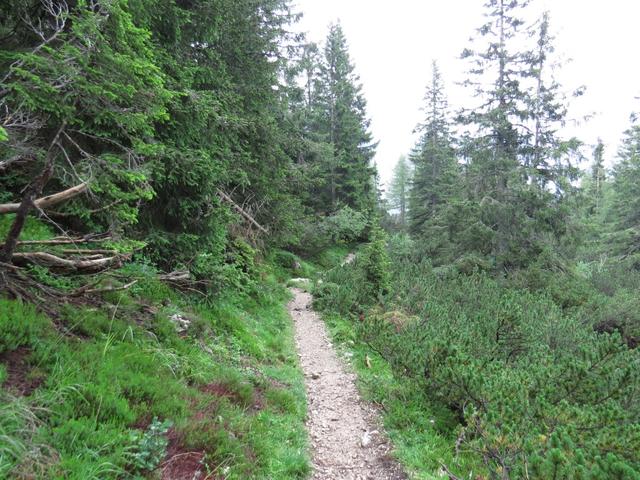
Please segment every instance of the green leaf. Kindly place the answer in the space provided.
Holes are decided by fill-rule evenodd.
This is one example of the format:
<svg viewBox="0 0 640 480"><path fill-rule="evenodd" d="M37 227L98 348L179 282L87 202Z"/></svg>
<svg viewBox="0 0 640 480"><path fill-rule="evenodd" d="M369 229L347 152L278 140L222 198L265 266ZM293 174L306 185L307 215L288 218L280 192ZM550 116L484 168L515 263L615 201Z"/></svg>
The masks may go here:
<svg viewBox="0 0 640 480"><path fill-rule="evenodd" d="M6 130L2 127L0 127L0 142L4 142L8 141L9 138L7 133Z"/></svg>

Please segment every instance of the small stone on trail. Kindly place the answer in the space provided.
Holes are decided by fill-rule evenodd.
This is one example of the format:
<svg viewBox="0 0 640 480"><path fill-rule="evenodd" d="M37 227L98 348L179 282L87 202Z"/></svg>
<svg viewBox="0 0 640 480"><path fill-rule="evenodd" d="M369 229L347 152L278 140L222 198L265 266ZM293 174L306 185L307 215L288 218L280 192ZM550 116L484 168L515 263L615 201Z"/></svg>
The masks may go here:
<svg viewBox="0 0 640 480"><path fill-rule="evenodd" d="M289 306L296 331L296 341L299 358L305 377L308 408L306 421L311 441L312 462L314 470L308 480L406 480L406 476L398 464L382 456L381 452L390 448L385 439L375 428L379 421L378 412L361 400L355 384L356 376L347 366L356 354L342 350L342 355L337 355L325 325L311 305L312 298L310 294L298 288L292 288L294 297Z"/></svg>

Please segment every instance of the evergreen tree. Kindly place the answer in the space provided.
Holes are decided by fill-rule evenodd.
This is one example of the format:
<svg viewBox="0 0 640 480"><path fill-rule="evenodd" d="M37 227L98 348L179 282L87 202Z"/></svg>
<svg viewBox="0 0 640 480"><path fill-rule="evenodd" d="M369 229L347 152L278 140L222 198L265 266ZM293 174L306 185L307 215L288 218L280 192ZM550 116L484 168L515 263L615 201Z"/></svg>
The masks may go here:
<svg viewBox="0 0 640 480"><path fill-rule="evenodd" d="M68 223L87 230L107 230L120 234L124 225L137 222L139 203L152 197L149 173L149 160L160 150L153 140L154 125L166 122L168 117L166 104L173 96L166 88L164 75L158 67L149 32L136 25L125 1L115 1L90 7L46 0L33 7L21 2L15 9L2 8L0 48L0 123L6 140L0 144L1 201L19 201L21 205L0 256L4 262L10 262L18 238L28 214L35 209L34 200L41 195L63 191L75 193L62 211L38 213L59 227L50 217L75 219Z"/></svg>
<svg viewBox="0 0 640 480"><path fill-rule="evenodd" d="M389 186L388 199L388 206L392 209L398 211L398 217L399 225L403 230L406 226L408 203L409 191L411 182L412 172L411 168L407 160L406 156L402 155L394 168L393 176Z"/></svg>
<svg viewBox="0 0 640 480"><path fill-rule="evenodd" d="M324 134L327 142L332 146L333 154L325 159L326 163L322 168L326 186L320 193L326 210L335 211L341 203L360 211L372 211L375 206L375 169L371 163L376 149L369 131L369 121L366 116L366 102L362 93L362 87L350 59L345 36L340 23L331 26L324 48L324 53L315 87L316 130Z"/></svg>
<svg viewBox="0 0 640 480"><path fill-rule="evenodd" d="M410 229L413 233L424 236L427 230L426 225L434 220L443 205L452 200L458 178L457 163L451 137L448 105L439 68L434 60L432 67L432 79L424 98L424 104L425 119L415 130L420 133L420 138L412 153L410 158L414 166L414 175L412 183L409 204Z"/></svg>
<svg viewBox="0 0 640 480"><path fill-rule="evenodd" d="M165 268L174 268L176 264L207 264L217 269L224 263L229 242L228 227L236 210L220 199L219 191L232 192L237 204L244 205L259 223L287 236L287 232L297 221L291 217L299 210L297 199L291 193L294 173L287 151L284 106L280 92L280 78L284 68L283 43L297 40L284 30L294 19L285 0L260 0L256 2L238 2L230 0L178 3L167 0L156 0L152 8L145 2L131 2L139 23L147 27L156 39L162 66L176 95L169 106L171 121L158 127L158 137L163 146L161 154L155 157L152 172L156 198L144 206L139 233L150 241L149 254Z"/></svg>
<svg viewBox="0 0 640 480"><path fill-rule="evenodd" d="M491 232L491 256L498 270L527 265L565 232L567 215L563 200L577 171L570 162L579 143L574 140L563 142L556 137L557 126L565 119L566 109L558 92L558 86L549 75L550 55L553 51L549 29L548 15L544 15L536 30L527 30L521 16L528 1L490 0L487 4L487 22L478 31L480 37L477 43L485 49L466 50L462 56L472 61L471 79L464 83L473 87L483 105L464 114L460 120L473 127L468 134L469 144L464 147L470 152L468 171L469 191L479 206L480 220L486 230ZM522 47L536 31L537 46L530 49Z"/></svg>
<svg viewBox="0 0 640 480"><path fill-rule="evenodd" d="M589 209L588 214L592 216L598 216L600 213L603 205L604 191L606 179L606 174L604 166L604 145L601 139L598 139L598 142L593 152L593 165L592 163L590 182L588 188Z"/></svg>
<svg viewBox="0 0 640 480"><path fill-rule="evenodd" d="M618 161L613 170L613 196L609 216L613 222L614 240L612 253L621 254L625 256L634 255L640 251L640 127L634 115L630 128L625 132L621 147L618 153Z"/></svg>

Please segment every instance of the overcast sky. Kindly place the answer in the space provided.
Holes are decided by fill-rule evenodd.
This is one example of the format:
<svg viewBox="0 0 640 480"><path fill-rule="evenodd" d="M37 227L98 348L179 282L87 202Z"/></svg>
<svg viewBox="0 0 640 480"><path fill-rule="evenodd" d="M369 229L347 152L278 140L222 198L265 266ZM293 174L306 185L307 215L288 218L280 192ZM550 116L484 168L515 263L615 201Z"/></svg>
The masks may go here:
<svg viewBox="0 0 640 480"><path fill-rule="evenodd" d="M470 46L469 38L483 22L483 0L293 0L296 9L304 15L297 28L307 33L310 40L321 41L325 38L330 24L339 20L346 34L352 59L363 84L374 136L379 142L376 161L383 182L387 182L398 156L408 153L415 140L412 130L421 118L420 109L426 86L430 78L432 58L438 61L445 81L450 104L453 109L469 105L467 93L454 83L465 78L465 63L458 59L463 49ZM640 63L638 59L640 4L639 0L534 0L532 7L535 11L549 10L557 53L567 60L557 76L568 92L584 84L587 88L585 95L572 103L571 118L579 119L590 112L597 115L592 119L567 128L567 134L575 135L588 144L594 144L600 136L607 146L606 157L608 165L613 161L622 132L629 126L629 114L640 109L640 72Z"/></svg>

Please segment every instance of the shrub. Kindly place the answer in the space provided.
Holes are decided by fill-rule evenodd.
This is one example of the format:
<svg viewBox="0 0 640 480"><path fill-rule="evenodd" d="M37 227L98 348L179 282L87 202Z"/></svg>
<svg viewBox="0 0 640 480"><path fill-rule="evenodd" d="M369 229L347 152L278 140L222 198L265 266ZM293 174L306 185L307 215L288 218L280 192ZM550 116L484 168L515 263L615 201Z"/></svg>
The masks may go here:
<svg viewBox="0 0 640 480"><path fill-rule="evenodd" d="M332 215L325 218L321 225L327 236L335 243L350 243L362 239L363 235L368 224L368 220L366 215L347 206L345 206Z"/></svg>
<svg viewBox="0 0 640 480"><path fill-rule="evenodd" d="M364 284L368 291L369 296L373 299L376 299L382 295L386 294L390 286L390 281L389 268L390 262L387 254L386 235L380 228L374 228L371 233L371 239L357 259L357 265L362 271Z"/></svg>
<svg viewBox="0 0 640 480"><path fill-rule="evenodd" d="M303 222L301 228L302 232L299 243L296 248L296 250L311 256L315 255L324 250L328 249L332 246L354 243L365 239L367 228L369 221L365 214L357 211L345 206L332 215L319 219L315 218L309 219Z"/></svg>
<svg viewBox="0 0 640 480"><path fill-rule="evenodd" d="M628 348L623 341L623 328L598 333L592 329L598 318L607 316L627 325L636 323L637 301L632 293L622 290L611 300L597 294L584 280L569 273L556 272L551 277L546 269L532 266L507 280L497 280L475 268L462 274L457 268L442 276L425 260L419 262L402 255L391 267L390 291L385 300L389 312L377 308L365 312L354 326L358 338L385 358L398 376L408 377L423 389L426 396L445 405L459 417L459 447L479 455L491 475L497 478L546 478L640 479L639 436L640 404L634 400L640 384L640 351ZM360 295L362 278L357 276L362 255L353 270L339 269L327 275L332 284L320 288L320 306L341 313L348 304L352 312L367 306Z"/></svg>
<svg viewBox="0 0 640 480"><path fill-rule="evenodd" d="M132 456L132 463L137 470L142 471L152 471L158 466L165 456L169 441L166 435L172 425L171 421L166 420L162 422L155 417L145 432L135 431L131 432Z"/></svg>

